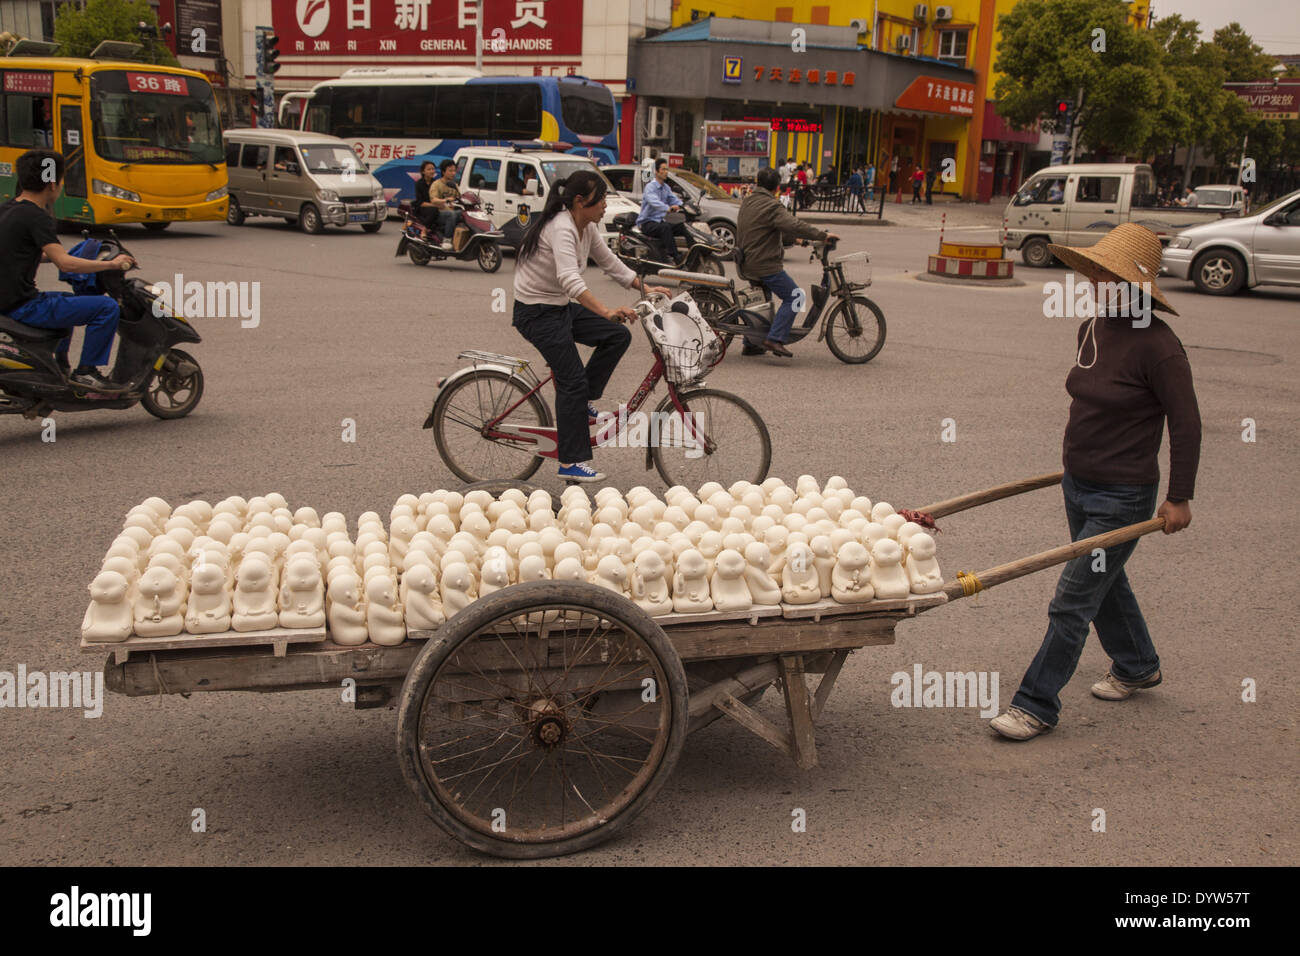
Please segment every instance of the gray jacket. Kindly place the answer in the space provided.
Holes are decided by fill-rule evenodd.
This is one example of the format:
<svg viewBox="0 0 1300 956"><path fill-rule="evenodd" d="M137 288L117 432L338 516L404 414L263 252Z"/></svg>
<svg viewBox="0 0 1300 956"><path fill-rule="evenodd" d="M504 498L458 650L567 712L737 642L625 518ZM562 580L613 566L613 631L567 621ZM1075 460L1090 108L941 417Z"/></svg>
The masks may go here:
<svg viewBox="0 0 1300 956"><path fill-rule="evenodd" d="M739 268L740 275L747 279L758 279L782 271L784 254L783 238L826 239L827 232L801 222L788 211L775 196L765 190L757 189L743 200L738 216L737 227L738 234L737 245L743 260Z"/></svg>

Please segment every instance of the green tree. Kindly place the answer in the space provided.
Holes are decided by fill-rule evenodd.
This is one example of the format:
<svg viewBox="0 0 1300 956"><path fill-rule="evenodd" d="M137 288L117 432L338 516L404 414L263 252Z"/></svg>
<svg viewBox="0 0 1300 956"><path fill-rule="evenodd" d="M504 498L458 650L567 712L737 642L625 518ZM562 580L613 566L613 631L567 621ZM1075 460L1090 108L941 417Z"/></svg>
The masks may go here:
<svg viewBox="0 0 1300 956"><path fill-rule="evenodd" d="M83 10L72 4L61 5L55 19L54 39L60 46L59 55L75 57L86 57L104 40L140 43L145 47L143 57L147 63L178 65L177 61L160 38L143 37L138 26L142 22L152 27L157 37L159 28L158 18L146 0L89 0Z"/></svg>
<svg viewBox="0 0 1300 956"><path fill-rule="evenodd" d="M1171 95L1171 85L1162 72L1162 50L1148 31L1131 28L1126 21L1128 6L1120 0L1024 0L998 21L1002 37L994 67L1001 75L995 87L998 112L1016 127L1029 127L1039 116L1053 116L1057 99L1077 101L1074 120L1079 144L1093 149L1104 146L1119 152L1137 152L1151 140L1160 104Z"/></svg>

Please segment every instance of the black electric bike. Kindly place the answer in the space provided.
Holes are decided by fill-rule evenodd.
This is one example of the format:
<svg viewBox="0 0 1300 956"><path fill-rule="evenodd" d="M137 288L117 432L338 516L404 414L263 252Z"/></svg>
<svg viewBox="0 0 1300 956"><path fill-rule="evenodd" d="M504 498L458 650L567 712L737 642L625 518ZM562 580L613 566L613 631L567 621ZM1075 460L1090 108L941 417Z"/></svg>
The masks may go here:
<svg viewBox="0 0 1300 956"><path fill-rule="evenodd" d="M675 236L676 250L676 262L668 263L661 260L658 241L644 234L636 225L637 214L629 212L614 217L611 221L618 232L615 252L621 260L639 275L655 275L666 269L679 269L695 273L721 276L725 274L723 260L731 255L728 247L708 227L697 222L700 217L699 209L689 202L683 204L683 212L669 213L664 220L670 224L684 223L689 237Z"/></svg>
<svg viewBox="0 0 1300 956"><path fill-rule="evenodd" d="M194 411L203 393L203 373L195 357L175 345L201 342L199 334L185 319L175 315L159 301L150 284L115 270L93 274L99 289L117 301L121 309L116 360L109 377L123 386L121 390L99 392L92 387L73 382L55 358L55 347L71 330L35 328L0 314L0 414L21 414L30 419L42 418L52 411L79 411L128 408L138 403L159 419L178 419ZM127 252L113 232L110 239L104 240L96 257L105 261Z"/></svg>
<svg viewBox="0 0 1300 956"><path fill-rule="evenodd" d="M802 324L792 326L787 344L794 344L816 330L818 342L824 339L836 358L848 364L864 364L874 358L884 346L886 335L886 322L882 310L860 291L871 284L868 253L850 253L832 260L827 257L836 245L833 241L805 242L813 248L810 261L820 258L823 270L821 283L811 287L811 301ZM734 282L701 275L687 278L683 273L661 273L660 279L675 279L688 287L704 318L730 343L734 336L741 335L751 348L759 346L768 336L775 314L771 293L756 281L749 280L749 288L737 292Z"/></svg>

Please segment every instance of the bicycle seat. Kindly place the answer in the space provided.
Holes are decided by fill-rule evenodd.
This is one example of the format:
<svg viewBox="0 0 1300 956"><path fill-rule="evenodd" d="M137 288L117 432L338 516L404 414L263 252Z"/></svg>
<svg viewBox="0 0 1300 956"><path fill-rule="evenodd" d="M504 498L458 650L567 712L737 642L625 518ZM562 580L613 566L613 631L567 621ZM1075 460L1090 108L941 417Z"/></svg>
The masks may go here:
<svg viewBox="0 0 1300 956"><path fill-rule="evenodd" d="M60 328L48 329L28 325L0 314L0 332L6 333L14 338L38 344L46 344L51 345L70 334L71 330Z"/></svg>

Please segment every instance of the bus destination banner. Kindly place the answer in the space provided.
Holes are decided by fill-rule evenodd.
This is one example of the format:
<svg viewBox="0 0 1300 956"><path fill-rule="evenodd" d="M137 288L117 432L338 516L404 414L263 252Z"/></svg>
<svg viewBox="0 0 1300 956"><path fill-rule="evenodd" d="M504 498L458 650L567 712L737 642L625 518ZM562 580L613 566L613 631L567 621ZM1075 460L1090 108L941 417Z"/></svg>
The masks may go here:
<svg viewBox="0 0 1300 956"><path fill-rule="evenodd" d="M347 0L272 0L272 26L280 37L283 56L426 56L430 54L474 55L477 7L473 0ZM580 57L582 53L582 0L484 0L483 42L485 59L548 56Z"/></svg>

